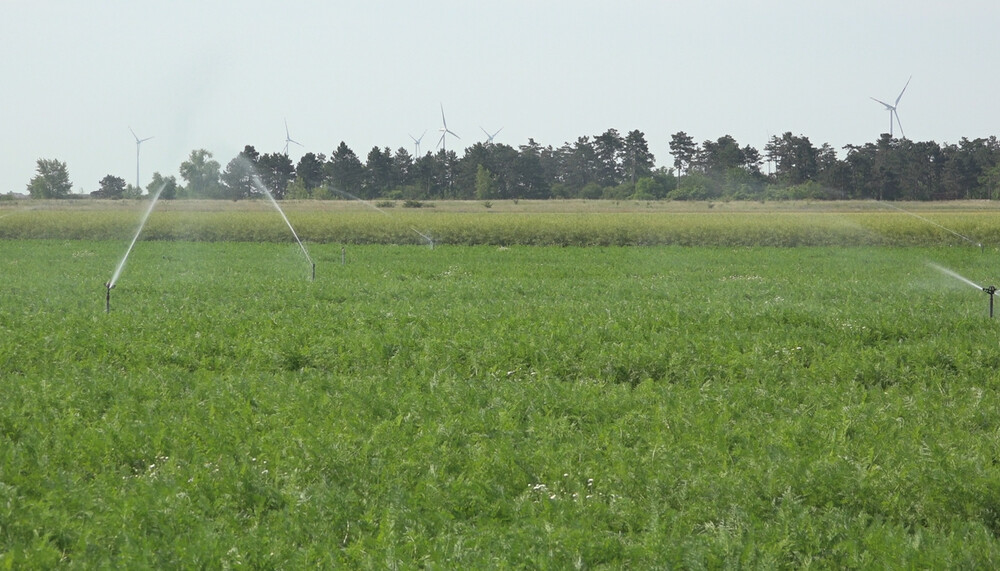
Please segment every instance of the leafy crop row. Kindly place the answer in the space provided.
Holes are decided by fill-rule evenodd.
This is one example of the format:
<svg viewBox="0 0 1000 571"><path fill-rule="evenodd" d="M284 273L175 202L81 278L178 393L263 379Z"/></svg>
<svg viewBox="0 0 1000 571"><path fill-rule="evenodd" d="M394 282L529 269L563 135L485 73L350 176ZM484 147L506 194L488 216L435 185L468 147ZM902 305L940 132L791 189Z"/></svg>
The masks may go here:
<svg viewBox="0 0 1000 571"><path fill-rule="evenodd" d="M1000 447L999 346L984 294L925 265L933 260L987 286L995 252L969 248L575 248L347 246L312 244L316 281L295 244L152 242L138 244L104 314L104 283L125 248L123 241L0 241L0 492L0 562L9 567L367 567L759 567L994 567L1000 554L1000 471L994 461Z"/></svg>

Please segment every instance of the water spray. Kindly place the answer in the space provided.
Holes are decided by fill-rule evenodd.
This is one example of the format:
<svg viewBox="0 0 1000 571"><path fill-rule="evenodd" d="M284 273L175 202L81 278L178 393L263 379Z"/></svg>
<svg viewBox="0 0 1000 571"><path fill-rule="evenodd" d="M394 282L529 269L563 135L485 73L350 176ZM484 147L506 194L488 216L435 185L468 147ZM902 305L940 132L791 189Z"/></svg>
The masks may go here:
<svg viewBox="0 0 1000 571"><path fill-rule="evenodd" d="M412 227L410 227L411 230L422 237L422 238L428 242L430 248L434 250L434 243L433 238L429 236L424 234Z"/></svg>
<svg viewBox="0 0 1000 571"><path fill-rule="evenodd" d="M350 199L355 200L361 203L365 206L385 216L390 216L389 213L368 201L360 198L350 193L334 188L332 190ZM433 238L419 231L415 228L411 226L410 229L424 239L433 250L434 244Z"/></svg>
<svg viewBox="0 0 1000 571"><path fill-rule="evenodd" d="M125 253L116 267L111 278L105 285L107 290L106 297L106 312L110 313L110 290L115 287L116 283L122 272L129 256L136 243L139 236L151 214L166 184L164 183L159 186L153 195L149 205L142 217L137 230L132 240Z"/></svg>
<svg viewBox="0 0 1000 571"><path fill-rule="evenodd" d="M988 286L984 287L953 271L933 263L928 263L929 266L945 274L955 278L971 286L981 290L989 296L989 315L992 319L994 315L994 297L998 289L996 286Z"/></svg>
<svg viewBox="0 0 1000 571"><path fill-rule="evenodd" d="M305 257L310 264L312 269L312 280L315 280L315 264L291 223L285 213L269 190L262 182L256 172L252 172L251 180L256 188L264 193L279 213L289 228Z"/></svg>
<svg viewBox="0 0 1000 571"><path fill-rule="evenodd" d="M879 204L883 204L908 215L912 216L948 232L980 248L982 253L984 251L984 247L981 242L977 242L968 237L957 232L938 223L916 214L903 209L888 202L878 201Z"/></svg>

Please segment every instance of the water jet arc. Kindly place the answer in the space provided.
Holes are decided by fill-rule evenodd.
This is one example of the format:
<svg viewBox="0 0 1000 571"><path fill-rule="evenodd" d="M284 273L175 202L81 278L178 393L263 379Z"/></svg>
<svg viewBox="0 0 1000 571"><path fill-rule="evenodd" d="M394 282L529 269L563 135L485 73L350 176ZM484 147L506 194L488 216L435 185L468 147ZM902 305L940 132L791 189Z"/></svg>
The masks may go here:
<svg viewBox="0 0 1000 571"><path fill-rule="evenodd" d="M315 280L315 263L311 257L285 213L267 187L262 182L256 172L253 172L251 176L252 182L257 189L265 194L281 216L290 230L293 236L298 244L306 259L312 267L312 279Z"/></svg>
<svg viewBox="0 0 1000 571"><path fill-rule="evenodd" d="M883 204L908 215L912 216L948 232L970 243L979 247L983 251L984 247L981 242L977 242L968 237L938 223L917 214L910 212L892 204L889 202L881 201L880 199L879 204Z"/></svg>
<svg viewBox="0 0 1000 571"><path fill-rule="evenodd" d="M142 217L137 230L125 253L116 267L111 278L105 285L107 290L106 295L106 313L110 313L110 290L114 288L125 266L127 259L158 200L166 184L164 183L159 186L153 195L149 205Z"/></svg>

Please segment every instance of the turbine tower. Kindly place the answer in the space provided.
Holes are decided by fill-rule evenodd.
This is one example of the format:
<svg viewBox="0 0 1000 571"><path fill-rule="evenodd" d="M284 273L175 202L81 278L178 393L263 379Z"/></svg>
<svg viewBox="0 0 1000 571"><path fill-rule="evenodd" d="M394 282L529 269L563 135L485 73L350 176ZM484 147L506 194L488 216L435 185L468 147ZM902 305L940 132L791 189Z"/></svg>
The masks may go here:
<svg viewBox="0 0 1000 571"><path fill-rule="evenodd" d="M446 137L449 133L455 137L460 139L460 137L452 131L448 129L446 122L445 115L443 109L443 104L441 104L442 124L442 128L438 129L441 133L441 137L438 144L442 150L446 150L445 144L446 142Z"/></svg>
<svg viewBox="0 0 1000 571"><path fill-rule="evenodd" d="M287 118L285 121L286 135L285 145L284 149L284 153L287 157L289 149L289 143L293 143L297 145L302 146L302 144L290 138L287 122Z"/></svg>
<svg viewBox="0 0 1000 571"><path fill-rule="evenodd" d="M871 97L874 101L882 104L889 113L890 119L890 137L893 137L893 121L899 128L901 133L901 137L905 139L905 135L899 119L897 109L899 102L909 83L913 76L910 76L903 89L895 100L894 104L890 104L875 98Z"/></svg>
<svg viewBox="0 0 1000 571"><path fill-rule="evenodd" d="M491 134L487 131L481 125L481 130L486 134L487 138L487 143L489 144L493 144L495 136L496 136L502 131L503 127Z"/></svg>
<svg viewBox="0 0 1000 571"><path fill-rule="evenodd" d="M408 136L413 140L415 144L415 152L414 159L419 158L420 154L420 144L423 138L426 134L426 129L420 138L416 138L411 135Z"/></svg>
<svg viewBox="0 0 1000 571"><path fill-rule="evenodd" d="M129 126L129 129L135 139L136 143L136 187L137 191L141 192L141 188L139 185L140 178L139 163L140 148L142 143L149 140L153 138L152 136L146 138L140 139Z"/></svg>

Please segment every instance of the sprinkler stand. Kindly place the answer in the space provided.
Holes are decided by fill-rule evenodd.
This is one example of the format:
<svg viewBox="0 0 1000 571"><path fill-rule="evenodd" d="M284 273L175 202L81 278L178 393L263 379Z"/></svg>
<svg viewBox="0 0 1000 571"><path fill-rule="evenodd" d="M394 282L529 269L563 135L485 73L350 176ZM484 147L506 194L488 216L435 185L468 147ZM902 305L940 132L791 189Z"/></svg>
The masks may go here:
<svg viewBox="0 0 1000 571"><path fill-rule="evenodd" d="M106 313L110 313L110 292L114 285L109 282L105 284L106 288Z"/></svg>
<svg viewBox="0 0 1000 571"><path fill-rule="evenodd" d="M994 318L994 297L997 290L997 286L989 286L981 288L989 295L989 314L990 318Z"/></svg>
<svg viewBox="0 0 1000 571"><path fill-rule="evenodd" d="M314 281L315 279L315 274L316 266L314 261L311 265L312 267L312 275L311 280Z"/></svg>

